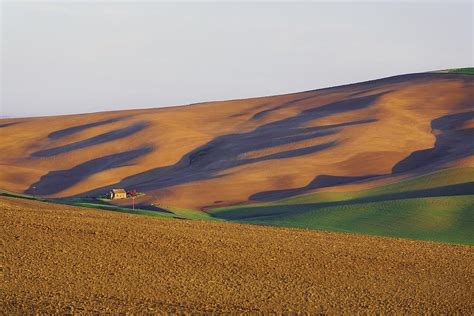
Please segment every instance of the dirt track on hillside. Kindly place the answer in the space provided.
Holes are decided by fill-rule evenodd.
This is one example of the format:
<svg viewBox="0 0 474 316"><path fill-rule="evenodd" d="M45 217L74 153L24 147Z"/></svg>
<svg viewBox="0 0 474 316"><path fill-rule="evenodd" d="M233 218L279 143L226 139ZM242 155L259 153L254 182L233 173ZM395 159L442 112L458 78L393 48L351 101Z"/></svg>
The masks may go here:
<svg viewBox="0 0 474 316"><path fill-rule="evenodd" d="M375 312L444 313L474 314L473 279L474 273L472 247L366 236L210 222L161 219L0 197L0 207L2 272L0 314L10 314L68 312L190 312L285 311L341 313Z"/></svg>

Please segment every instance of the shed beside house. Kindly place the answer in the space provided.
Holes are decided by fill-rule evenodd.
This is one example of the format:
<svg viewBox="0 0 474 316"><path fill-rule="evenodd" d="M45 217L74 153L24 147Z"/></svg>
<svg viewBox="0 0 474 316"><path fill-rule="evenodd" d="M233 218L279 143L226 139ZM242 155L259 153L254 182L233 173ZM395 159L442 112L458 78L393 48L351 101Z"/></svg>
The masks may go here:
<svg viewBox="0 0 474 316"><path fill-rule="evenodd" d="M123 189L111 189L113 190L109 193L110 199L116 200L114 199L122 199L127 198L127 194L125 190Z"/></svg>

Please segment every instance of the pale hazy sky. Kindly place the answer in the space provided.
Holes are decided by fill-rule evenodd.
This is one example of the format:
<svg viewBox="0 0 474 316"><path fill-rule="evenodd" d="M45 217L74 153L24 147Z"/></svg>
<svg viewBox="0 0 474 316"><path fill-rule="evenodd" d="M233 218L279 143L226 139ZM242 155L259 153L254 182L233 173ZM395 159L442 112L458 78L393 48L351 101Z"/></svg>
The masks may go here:
<svg viewBox="0 0 474 316"><path fill-rule="evenodd" d="M473 1L443 1L339 2L273 3L269 2L183 3L165 3L156 1L136 2L63 1L43 2L3 1L1 8L1 97L0 116L32 116L77 113L122 109L169 106L199 102L289 93L407 73L469 66L473 66Z"/></svg>

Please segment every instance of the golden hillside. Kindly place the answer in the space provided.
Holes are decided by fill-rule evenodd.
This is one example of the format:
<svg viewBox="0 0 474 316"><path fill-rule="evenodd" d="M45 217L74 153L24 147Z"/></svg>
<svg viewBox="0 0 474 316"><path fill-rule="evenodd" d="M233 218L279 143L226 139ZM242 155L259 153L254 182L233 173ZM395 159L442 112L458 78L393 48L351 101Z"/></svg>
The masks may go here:
<svg viewBox="0 0 474 316"><path fill-rule="evenodd" d="M144 204L158 202L163 205L192 208L272 200L285 197L295 189L298 194L320 190L342 190L367 187L448 167L474 165L474 76L448 73L423 73L394 77L344 86L285 95L199 104L177 107L109 112L64 116L0 120L1 141L0 146L0 188L11 191L54 197L83 195L98 196L114 186L148 193L138 202Z"/></svg>

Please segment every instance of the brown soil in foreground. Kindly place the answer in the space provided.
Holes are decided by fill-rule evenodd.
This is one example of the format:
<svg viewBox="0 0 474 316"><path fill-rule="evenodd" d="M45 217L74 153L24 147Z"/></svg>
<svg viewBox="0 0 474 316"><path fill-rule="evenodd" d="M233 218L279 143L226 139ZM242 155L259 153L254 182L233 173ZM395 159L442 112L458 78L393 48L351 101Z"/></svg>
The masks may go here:
<svg viewBox="0 0 474 316"><path fill-rule="evenodd" d="M0 314L71 312L232 312L249 311L353 313L366 312L453 313L474 314L472 247L466 246L346 234L212 222L175 220L125 214L1 197L0 206L2 274Z"/></svg>

